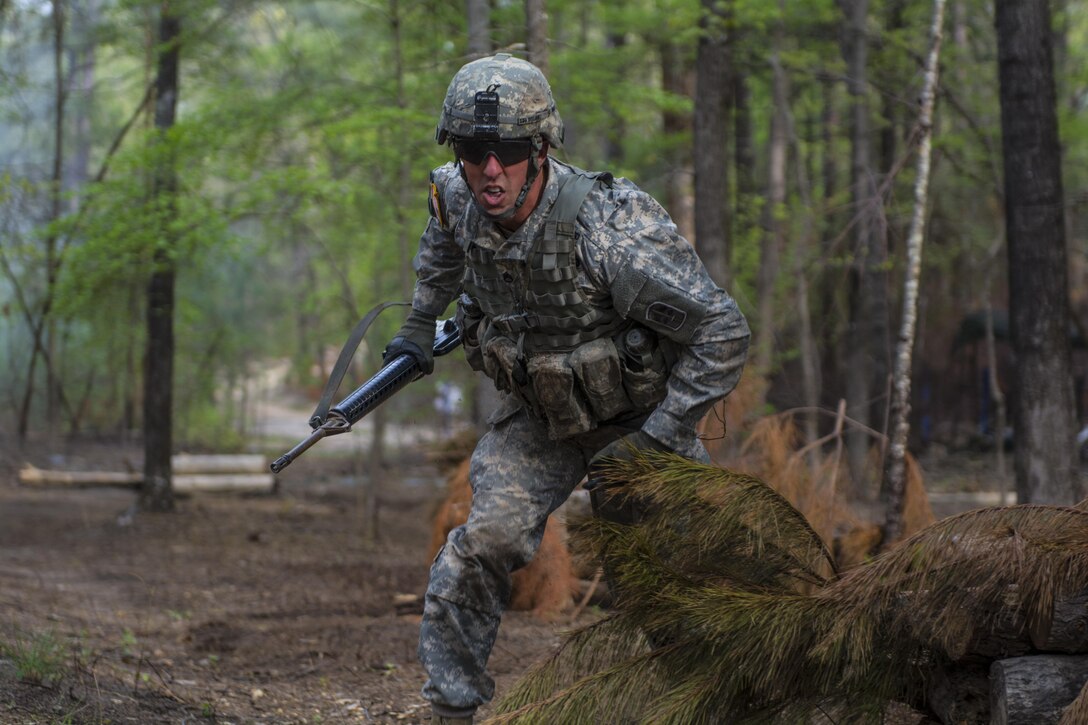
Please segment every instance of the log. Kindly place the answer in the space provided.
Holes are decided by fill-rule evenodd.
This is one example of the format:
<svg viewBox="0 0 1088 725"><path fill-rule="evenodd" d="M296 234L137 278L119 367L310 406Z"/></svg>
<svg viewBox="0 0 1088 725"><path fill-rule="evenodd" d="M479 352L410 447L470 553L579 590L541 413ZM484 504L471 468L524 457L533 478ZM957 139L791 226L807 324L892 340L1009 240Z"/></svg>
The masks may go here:
<svg viewBox="0 0 1088 725"><path fill-rule="evenodd" d="M137 486L142 483L143 477L142 473L132 472L67 471L60 471L39 469L30 464L26 464L19 472L20 483L31 486Z"/></svg>
<svg viewBox="0 0 1088 725"><path fill-rule="evenodd" d="M1088 682L1077 697L1063 712L1059 725L1082 725L1088 721Z"/></svg>
<svg viewBox="0 0 1088 725"><path fill-rule="evenodd" d="M990 714L988 667L984 662L971 662L948 668L938 668L933 671L926 685L926 704L930 712L946 725L957 723L978 723L989 722Z"/></svg>
<svg viewBox="0 0 1088 725"><path fill-rule="evenodd" d="M177 454L172 456L171 461L172 470L174 474L203 474L226 473L267 473L269 469L265 456L258 454Z"/></svg>
<svg viewBox="0 0 1088 725"><path fill-rule="evenodd" d="M1020 595L1016 584L1005 588L1000 602L977 600L945 615L946 621L941 629L945 632L944 639L933 643L943 649L951 661L968 663L980 660L995 660L1021 656L1034 651L1028 629L1027 617L1020 603ZM931 625L923 608L917 605L933 595L928 591L917 592L903 592L899 596L903 610L914 628L921 632L931 630Z"/></svg>
<svg viewBox="0 0 1088 725"><path fill-rule="evenodd" d="M1088 653L1088 591L1083 591L1055 600L1048 616L1042 617L1040 622L1032 622L1030 628L1031 640L1036 649L1045 652L1076 654Z"/></svg>
<svg viewBox="0 0 1088 725"><path fill-rule="evenodd" d="M1058 722L1064 709L1077 697L1088 678L1088 655L1057 655L1049 654L1013 658L995 661L990 667L990 699L991 721L992 725L1041 725Z"/></svg>
<svg viewBox="0 0 1088 725"><path fill-rule="evenodd" d="M948 649L948 655L954 661L980 659L995 660L1023 656L1033 651L1026 618L1022 611L1010 608L1015 604L1009 604L1010 609L1000 613L979 611L961 613L964 619L963 630L968 635L958 642L951 643Z"/></svg>
<svg viewBox="0 0 1088 725"><path fill-rule="evenodd" d="M275 479L272 473L255 474L251 473L237 473L233 474L186 474L173 476L173 488L175 493L182 494L201 492L263 493L268 494L275 492Z"/></svg>
<svg viewBox="0 0 1088 725"><path fill-rule="evenodd" d="M28 463L19 473L19 481L24 485L42 487L81 487L108 486L137 487L143 483L143 474L134 472L63 471L38 469ZM275 479L271 473L191 474L173 475L173 490L179 494L206 492L270 493L275 492Z"/></svg>

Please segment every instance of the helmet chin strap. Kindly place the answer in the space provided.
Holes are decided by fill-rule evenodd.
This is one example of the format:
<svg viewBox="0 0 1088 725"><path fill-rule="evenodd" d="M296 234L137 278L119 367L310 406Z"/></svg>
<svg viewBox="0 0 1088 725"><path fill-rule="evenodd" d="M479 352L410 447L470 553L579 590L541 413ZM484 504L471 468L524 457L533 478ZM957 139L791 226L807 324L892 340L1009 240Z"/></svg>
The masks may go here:
<svg viewBox="0 0 1088 725"><path fill-rule="evenodd" d="M541 135L534 135L531 140L532 144L532 151L529 161L529 167L526 180L519 193L513 206L505 211L498 214L491 213L485 210L473 194L473 201L481 212L492 221L502 221L512 218L522 207L535 180L542 168L538 158L543 147L543 141ZM460 167L460 172L463 179L467 180L464 169L463 163Z"/></svg>

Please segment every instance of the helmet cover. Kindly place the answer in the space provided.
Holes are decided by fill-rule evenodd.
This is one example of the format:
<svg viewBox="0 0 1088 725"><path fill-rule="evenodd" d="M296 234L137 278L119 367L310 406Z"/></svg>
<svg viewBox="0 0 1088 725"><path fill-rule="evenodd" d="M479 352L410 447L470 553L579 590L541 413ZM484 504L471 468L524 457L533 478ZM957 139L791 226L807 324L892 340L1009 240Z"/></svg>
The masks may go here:
<svg viewBox="0 0 1088 725"><path fill-rule="evenodd" d="M533 64L505 53L471 61L459 70L449 85L436 131L436 140L442 145L452 138L507 140L529 138L544 138L552 148L562 147L563 123L556 107L549 84L543 73Z"/></svg>

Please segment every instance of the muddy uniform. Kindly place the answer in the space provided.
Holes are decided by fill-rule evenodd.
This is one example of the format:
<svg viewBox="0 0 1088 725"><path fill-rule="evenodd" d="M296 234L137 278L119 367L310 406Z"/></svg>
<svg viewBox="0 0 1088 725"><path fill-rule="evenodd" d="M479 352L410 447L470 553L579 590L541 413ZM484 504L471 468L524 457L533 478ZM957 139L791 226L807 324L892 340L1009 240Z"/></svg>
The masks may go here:
<svg viewBox="0 0 1088 725"><path fill-rule="evenodd" d="M549 157L541 200L524 225L507 233L480 212L454 163L432 172L432 218L420 241L413 308L438 316L463 288L462 306L468 313L466 351L470 363L491 375L505 396L471 458L472 511L466 524L452 531L431 568L418 654L430 677L423 690L439 714L468 715L493 696L494 685L485 668L511 588L510 572L530 561L542 537L547 516L566 500L597 451L620 436L639 429L667 447L692 459L707 459L694 427L713 403L728 394L739 381L750 331L732 299L712 281L691 246L679 233L661 205L630 182L601 175L574 203L576 217L567 255L555 231L561 190L583 172ZM623 364L610 380L576 410L555 409L563 402L535 383L555 371L550 361L569 367L578 350L608 348L617 339L621 357L632 358L631 339L651 340L650 351L640 347L646 366ZM637 374L660 371L658 382L640 392ZM576 377L571 397L581 399L595 383ZM586 320L593 330L580 332L571 320ZM608 399L609 390L620 391L620 398Z"/></svg>

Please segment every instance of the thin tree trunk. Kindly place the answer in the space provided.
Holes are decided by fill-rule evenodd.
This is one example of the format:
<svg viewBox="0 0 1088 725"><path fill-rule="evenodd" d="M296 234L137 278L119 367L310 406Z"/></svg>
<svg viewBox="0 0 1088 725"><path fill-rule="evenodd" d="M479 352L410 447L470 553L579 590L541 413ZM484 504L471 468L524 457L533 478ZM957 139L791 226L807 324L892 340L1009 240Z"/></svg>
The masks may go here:
<svg viewBox="0 0 1088 725"><path fill-rule="evenodd" d="M538 67L546 76L548 72L549 56L547 34L548 25L545 4L545 0L525 0L525 13L527 29L527 40L529 61Z"/></svg>
<svg viewBox="0 0 1088 725"><path fill-rule="evenodd" d="M990 299L990 285L987 279L985 313L986 317L985 338L988 372L987 381L994 406L994 414L993 429L996 473L998 480L1001 505L1006 505L1007 475L1004 451L1004 437L1006 426L1006 412L1005 397L999 383L997 368L997 360L994 330L993 309Z"/></svg>
<svg viewBox="0 0 1088 725"><path fill-rule="evenodd" d="M1074 504L1084 497L1076 459L1073 394L1068 333L1070 319L1060 151L1053 66L1051 21L1049 3L1036 0L1003 0L995 4L996 10L1008 249L1010 332L1016 359L1014 425L1016 440L1014 463L1018 500L1022 503Z"/></svg>
<svg viewBox="0 0 1088 725"><path fill-rule="evenodd" d="M468 36L468 54L470 58L479 58L490 54L492 50L490 27L490 0L466 0L466 12Z"/></svg>
<svg viewBox="0 0 1088 725"><path fill-rule="evenodd" d="M63 211L62 206L64 166L64 134L67 93L64 69L65 31L67 10L61 0L52 0L52 14L54 33L54 71L55 93L54 154L50 194L51 198L50 221L54 222L60 219ZM59 241L55 233L50 233L46 240L47 299L51 300L54 294L59 268ZM54 373L53 365L47 365L46 370L46 418L52 431L56 429L59 378ZM56 348L57 327L54 316L43 314L45 327L45 345L50 360L57 361Z"/></svg>
<svg viewBox="0 0 1088 725"><path fill-rule="evenodd" d="M701 34L698 42L696 70L696 89L693 136L695 155L695 247L713 280L722 287L728 287L730 273L727 262L730 257L729 227L726 213L728 206L728 160L725 118L729 118L730 46L726 30L732 6L725 7L715 0L702 0Z"/></svg>
<svg viewBox="0 0 1088 725"><path fill-rule="evenodd" d="M673 221L682 235L689 239L694 237L694 203L691 185L693 177L691 146L672 143L676 137L691 133L692 117L690 113L666 109L662 115L663 129L670 149L674 149L670 155L666 189L665 204ZM662 72L662 88L668 93L683 97L692 97L694 90L693 72L685 58L681 48L671 37L659 43Z"/></svg>
<svg viewBox="0 0 1088 725"><path fill-rule="evenodd" d="M881 96L881 108L882 124L880 130L880 171L889 176L893 171L896 161L900 120L898 113L903 100L896 94L888 92ZM905 4L904 0L888 0L885 9L885 33L890 37L896 37L905 26L904 16ZM886 75L888 88L898 88L905 85L904 80L900 78L893 68ZM884 50L898 53L900 49L886 46Z"/></svg>
<svg viewBox="0 0 1088 725"><path fill-rule="evenodd" d="M604 157L607 169L617 169L622 166L624 158L624 140L626 133L626 119L622 112L612 103L608 103L607 110L609 119L608 126L605 130L604 147ZM605 34L604 45L608 52L619 51L626 45L626 36L622 33L610 33ZM663 69L663 78L662 83L665 90L669 90L669 79ZM623 82L624 69L620 69L616 79L617 84ZM665 133L668 134L667 121ZM665 206L669 208L668 199Z"/></svg>
<svg viewBox="0 0 1088 725"><path fill-rule="evenodd" d="M907 243L907 261L901 325L897 349L891 410L892 434L885 462L882 489L886 512L884 542L891 543L897 541L903 533L905 478L905 460L909 431L912 355L917 317L917 306L928 192L931 156L933 108L937 85L945 0L934 0L930 49L927 57L918 126L918 157L914 196L915 201Z"/></svg>
<svg viewBox="0 0 1088 725"><path fill-rule="evenodd" d="M800 361L802 377L802 394L805 405L811 412L805 415L803 425L807 444L818 439L818 411L821 392L820 373L820 362L813 329L810 299L809 276L811 272L811 258L817 244L814 217L816 210L813 201L811 176L807 164L801 163L802 147L790 109L786 107L784 117L788 136L797 160L797 188L802 210L802 231L798 236L792 253L794 277L797 285L796 296ZM818 457L814 450L809 463L815 468L818 464Z"/></svg>
<svg viewBox="0 0 1088 725"><path fill-rule="evenodd" d="M92 117L97 55L96 50L97 46L94 35L98 21L98 0L84 0L81 12L73 14L70 26L82 46L80 51L72 53L73 72L76 78L75 89L78 95L74 108L74 138L72 158L68 174L68 187L74 189L81 187L90 177L90 161L93 150ZM78 210L79 201L77 196L72 202L72 211ZM78 17L79 27L73 25Z"/></svg>
<svg viewBox="0 0 1088 725"><path fill-rule="evenodd" d="M754 208L754 200L759 192L756 187L755 160L755 142L752 122L751 95L748 78L750 62L746 56L732 64L732 91L735 179L732 209L733 213L730 222L730 239L740 239L749 238L750 228L757 221L749 210ZM727 270L732 268L732 257L726 259Z"/></svg>
<svg viewBox="0 0 1088 725"><path fill-rule="evenodd" d="M878 219L880 212L874 171L872 167L867 73L868 41L866 30L869 0L838 0L845 16L846 28L843 45L847 66L848 88L851 98L851 192L854 260L849 288L850 298L850 321L848 325L845 385L850 417L865 426L871 427L875 389L883 391L886 372L885 350L887 326L886 291L883 268L886 256L879 233ZM856 486L864 483L869 447L868 437L853 427L847 434L849 469Z"/></svg>
<svg viewBox="0 0 1088 725"><path fill-rule="evenodd" d="M777 335L777 328L775 316L777 284L780 272L780 263L785 237L784 225L786 194L786 168L787 164L789 96L788 78L779 58L783 42L783 31L779 20L773 34L771 58L772 74L772 105L769 148L768 184L764 214L758 285L758 332L755 336L753 362L756 373L763 380L768 380L773 371L774 342ZM778 8L784 14L781 1ZM757 407L762 407L760 400Z"/></svg>
<svg viewBox="0 0 1088 725"><path fill-rule="evenodd" d="M30 307L26 309L34 343L31 349L26 384L19 414L18 430L20 439L25 439L28 433L33 401L34 387L39 353L46 359L46 416L50 429L55 429L58 381L52 363L56 330L51 313L59 267L59 240L53 232L45 239L45 262L46 288L38 319L34 320ZM66 94L63 57L66 11L61 0L52 1L54 93L54 122L53 131L54 151L49 193L50 204L49 221L54 222L60 218L62 211L64 152L64 129Z"/></svg>
<svg viewBox="0 0 1088 725"><path fill-rule="evenodd" d="M819 177L822 214L819 221L821 274L816 277L814 295L814 319L816 337L824 341L821 352L820 367L824 381L840 381L844 377L838 373L842 367L841 350L841 313L842 281L838 274L832 274L828 261L842 253L836 250L836 240L842 232L842 214L837 210L838 174L837 154L835 149L837 132L841 125L836 97L838 82L831 74L822 73L817 76L821 87L820 136L821 160ZM841 387L836 395L841 395Z"/></svg>
<svg viewBox="0 0 1088 725"><path fill-rule="evenodd" d="M158 162L152 185L152 198L169 211L161 232L163 236L154 253L154 266L148 288L147 337L144 389L144 481L141 488L139 507L148 511L169 511L174 507L171 469L173 404L172 395L175 344L173 323L175 296L176 264L171 253L173 244L169 218L176 213L174 197L177 187L176 171L171 153ZM160 143L171 143L165 137L175 121L179 89L179 39L182 19L175 15L169 2L163 2L160 7L155 112L154 122Z"/></svg>

